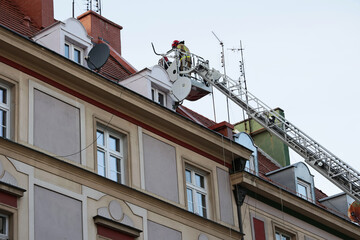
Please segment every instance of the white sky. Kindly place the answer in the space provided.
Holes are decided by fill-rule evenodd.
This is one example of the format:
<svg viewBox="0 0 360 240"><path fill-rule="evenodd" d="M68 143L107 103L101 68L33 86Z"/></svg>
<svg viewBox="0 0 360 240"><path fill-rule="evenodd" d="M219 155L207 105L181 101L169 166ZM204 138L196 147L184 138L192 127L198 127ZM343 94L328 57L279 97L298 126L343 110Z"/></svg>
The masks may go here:
<svg viewBox="0 0 360 240"><path fill-rule="evenodd" d="M159 58L152 53L151 42L155 44L157 51L165 53L169 49L173 40L183 40L192 52L209 60L211 66L221 71L220 56L221 49L218 40L213 36L212 31L224 42L226 48L239 47L239 40L243 41L246 75L249 90L269 106L283 108L287 119L359 172L360 166L360 158L358 153L360 133L360 111L357 105L360 101L360 0L229 0L220 1L208 0L187 0L179 1L157 0L150 1L146 0L123 1L117 0L102 0L102 16L124 27L121 33L123 57L139 70L155 65ZM183 104L213 120L212 98L208 96L194 103L187 102ZM238 64L240 54L225 50L226 70L230 77L237 80L239 71ZM71 16L72 0L54 0L55 19L64 20ZM309 169L315 176L315 185L329 195L341 192L337 188L318 175L315 170ZM227 120L226 100L219 94L215 94L217 122ZM230 105L231 123L241 121L242 111L235 106ZM75 0L75 17L86 11L85 0ZM295 153L291 153L292 163L302 160Z"/></svg>

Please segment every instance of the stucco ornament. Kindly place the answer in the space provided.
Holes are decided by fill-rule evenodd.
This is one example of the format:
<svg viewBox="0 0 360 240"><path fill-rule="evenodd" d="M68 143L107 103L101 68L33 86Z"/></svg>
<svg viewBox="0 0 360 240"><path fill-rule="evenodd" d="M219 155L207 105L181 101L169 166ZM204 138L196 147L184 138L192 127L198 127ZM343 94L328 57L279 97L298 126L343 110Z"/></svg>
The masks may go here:
<svg viewBox="0 0 360 240"><path fill-rule="evenodd" d="M116 200L112 200L109 204L108 207L102 207L97 209L97 211L98 215L104 217L121 223L129 226L134 227L134 223L130 217L125 214L124 213L120 203Z"/></svg>

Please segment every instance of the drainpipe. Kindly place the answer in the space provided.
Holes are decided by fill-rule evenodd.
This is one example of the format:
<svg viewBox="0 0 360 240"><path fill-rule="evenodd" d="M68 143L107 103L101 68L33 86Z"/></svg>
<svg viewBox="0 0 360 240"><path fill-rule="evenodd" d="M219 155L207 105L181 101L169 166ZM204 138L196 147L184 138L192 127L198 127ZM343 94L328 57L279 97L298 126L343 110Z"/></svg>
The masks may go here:
<svg viewBox="0 0 360 240"><path fill-rule="evenodd" d="M244 201L246 196L247 190L243 188L238 184L237 183L234 187L233 193L235 198L237 209L238 220L240 232L243 234L243 224L242 220L241 207ZM242 158L238 158L233 161L233 166L232 173L244 172L242 171L244 171L247 159ZM244 237L242 237L241 240L244 240Z"/></svg>
<svg viewBox="0 0 360 240"><path fill-rule="evenodd" d="M237 209L238 219L240 232L243 233L243 224L242 220L241 207L244 201L246 196L247 190L242 188L239 184L235 185L235 189L233 191L234 194L237 207ZM241 240L245 239L242 236Z"/></svg>

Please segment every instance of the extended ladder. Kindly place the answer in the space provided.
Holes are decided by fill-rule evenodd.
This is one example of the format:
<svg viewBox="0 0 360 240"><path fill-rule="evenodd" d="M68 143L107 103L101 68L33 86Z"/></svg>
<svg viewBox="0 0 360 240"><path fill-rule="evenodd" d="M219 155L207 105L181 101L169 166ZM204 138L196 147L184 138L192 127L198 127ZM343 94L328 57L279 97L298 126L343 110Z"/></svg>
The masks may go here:
<svg viewBox="0 0 360 240"><path fill-rule="evenodd" d="M221 77L213 77L214 75L219 76L219 72L213 69L209 69L208 62L198 62L195 67L195 72L202 77L202 79L209 83L229 98L235 103L246 111L249 116L255 120L271 133L277 136L286 144L303 157L307 163L341 189L355 199L360 202L360 174L354 169L317 142L311 138L290 122L248 91L241 87L240 82L232 79L225 75L221 75Z"/></svg>

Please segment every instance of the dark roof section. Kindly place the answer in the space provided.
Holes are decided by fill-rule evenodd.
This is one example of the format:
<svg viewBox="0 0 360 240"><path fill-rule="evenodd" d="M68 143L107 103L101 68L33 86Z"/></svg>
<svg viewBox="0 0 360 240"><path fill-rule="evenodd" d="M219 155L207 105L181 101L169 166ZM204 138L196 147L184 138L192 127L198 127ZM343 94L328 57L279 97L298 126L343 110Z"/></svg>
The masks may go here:
<svg viewBox="0 0 360 240"><path fill-rule="evenodd" d="M184 116L193 121L203 126L208 128L218 123L216 123L216 122L207 118L200 114L195 112L188 108L182 105L180 105L176 110L176 112L183 116Z"/></svg>
<svg viewBox="0 0 360 240"><path fill-rule="evenodd" d="M14 2L10 0L0 0L0 24L22 35L29 37L33 35L39 31L40 29L31 21L30 17L26 16Z"/></svg>

